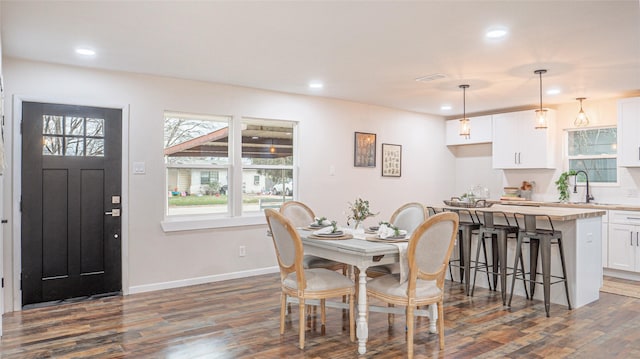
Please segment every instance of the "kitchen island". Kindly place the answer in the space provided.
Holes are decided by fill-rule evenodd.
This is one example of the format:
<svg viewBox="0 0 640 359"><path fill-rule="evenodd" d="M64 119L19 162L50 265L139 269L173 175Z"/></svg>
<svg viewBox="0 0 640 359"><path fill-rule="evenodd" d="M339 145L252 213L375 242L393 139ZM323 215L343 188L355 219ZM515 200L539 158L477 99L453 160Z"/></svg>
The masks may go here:
<svg viewBox="0 0 640 359"><path fill-rule="evenodd" d="M495 204L491 207L479 208L464 208L441 205L428 206L452 211L463 210L475 211L481 217L484 212L504 213L511 218L516 213L536 216L539 228L549 228L547 216L551 218L554 228L563 232L563 242L571 303L573 308L578 308L599 299L599 290L603 281L601 233L602 217L606 212L600 209L551 207L537 206ZM553 303L567 305L563 285L552 285L550 301ZM561 273L561 266L558 250L553 250L551 256L551 273ZM507 244L507 263L511 268L515 254L516 240L509 240ZM469 249L476 248L477 238L472 238L466 245L465 257L469 258ZM520 280L515 287L514 294L524 297L524 288ZM476 285L488 287L488 283L485 276L478 276ZM523 248L523 255L525 262L525 268L529 268L528 257L528 248L526 244ZM536 290L535 299L543 300L543 290ZM500 224L498 215L495 222Z"/></svg>

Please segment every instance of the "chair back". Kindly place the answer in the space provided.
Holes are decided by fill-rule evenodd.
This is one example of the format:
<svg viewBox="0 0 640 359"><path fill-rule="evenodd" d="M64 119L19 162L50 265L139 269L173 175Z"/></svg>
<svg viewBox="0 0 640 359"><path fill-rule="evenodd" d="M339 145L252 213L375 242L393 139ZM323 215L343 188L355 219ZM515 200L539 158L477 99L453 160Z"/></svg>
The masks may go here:
<svg viewBox="0 0 640 359"><path fill-rule="evenodd" d="M407 251L409 270L408 286L409 294L415 296L416 281L419 279L424 280L435 280L437 285L441 290L444 286L444 282L447 265L453 249L456 236L458 231L459 217L457 213L451 212L444 212L433 215L423 222L415 231L409 240Z"/></svg>
<svg viewBox="0 0 640 359"><path fill-rule="evenodd" d="M409 233L412 233L420 224L424 222L427 217L427 212L425 208L422 204L416 202L412 202L406 204L399 208L393 213L389 222L400 229L405 230Z"/></svg>
<svg viewBox="0 0 640 359"><path fill-rule="evenodd" d="M295 201L286 201L280 208L280 213L290 220L295 227L306 227L314 221L315 215L314 213L308 206L301 202Z"/></svg>
<svg viewBox="0 0 640 359"><path fill-rule="evenodd" d="M274 209L265 209L265 216L270 229L275 249L282 281L289 273L296 272L298 284L305 283L303 267L302 268L303 248L302 241L291 221ZM300 289L304 289L304 286L299 286Z"/></svg>

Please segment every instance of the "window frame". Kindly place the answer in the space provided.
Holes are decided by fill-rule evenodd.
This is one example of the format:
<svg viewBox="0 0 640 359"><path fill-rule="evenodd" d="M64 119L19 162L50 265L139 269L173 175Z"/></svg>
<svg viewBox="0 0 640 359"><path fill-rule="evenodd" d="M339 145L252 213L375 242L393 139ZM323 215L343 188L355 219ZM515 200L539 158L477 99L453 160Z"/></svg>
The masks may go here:
<svg viewBox="0 0 640 359"><path fill-rule="evenodd" d="M299 122L291 120L271 119L252 117L213 115L209 116L195 115L207 118L225 117L229 119L229 132L228 143L229 163L225 165L170 165L164 162L165 190L167 186L167 172L169 168L199 168L213 170L227 170L228 200L226 213L210 213L169 215L167 210L168 202L165 200L164 217L160 224L164 232L233 227L259 225L267 223L262 211L242 211L243 192L242 179L244 169L285 169L292 170L293 191L292 198L296 200L298 189L298 143L297 139ZM285 123L292 128L293 148L293 165L245 165L242 160L242 123L247 120L256 121L264 121L268 123ZM165 114L190 116L185 112L165 111Z"/></svg>
<svg viewBox="0 0 640 359"><path fill-rule="evenodd" d="M609 159L616 159L616 182L601 182L593 181L592 176L589 176L589 185L595 187L615 187L619 186L620 176L620 170L618 164L617 140L614 144L616 145L616 151L614 154L596 155L569 155L569 138L570 132L575 132L606 129L616 129L616 138L618 135L617 130L617 126L613 125L609 125L605 126L599 126L580 128L573 128L565 129L565 133L564 138L565 142L564 151L565 158L564 159L565 169L570 170L570 160L586 160ZM577 181L577 186L585 186L586 184L584 180Z"/></svg>

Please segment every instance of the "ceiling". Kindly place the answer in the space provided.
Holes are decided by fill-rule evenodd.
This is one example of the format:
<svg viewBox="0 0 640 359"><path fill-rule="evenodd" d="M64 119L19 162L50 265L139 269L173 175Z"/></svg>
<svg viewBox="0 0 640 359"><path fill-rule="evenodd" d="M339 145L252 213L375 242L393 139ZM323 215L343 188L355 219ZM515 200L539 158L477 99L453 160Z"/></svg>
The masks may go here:
<svg viewBox="0 0 640 359"><path fill-rule="evenodd" d="M340 99L450 117L458 116L463 113L461 84L470 84L466 97L466 113L475 113L536 107L539 103L539 78L533 70L548 69L543 76L543 105L577 102L576 97L587 97L585 108L591 100L640 94L640 4L639 0L613 1L285 1L228 2L212 1L106 1L4 1L0 3L3 56L103 69L158 75L236 85L291 93ZM503 40L487 40L484 35L487 29L497 25L507 27L508 34ZM73 52L79 46L93 48L97 55L88 59ZM444 74L444 78L423 82L414 79L432 74ZM309 89L310 81L322 81L323 89ZM545 94L552 87L561 91L555 95ZM449 111L440 109L445 104L453 106Z"/></svg>

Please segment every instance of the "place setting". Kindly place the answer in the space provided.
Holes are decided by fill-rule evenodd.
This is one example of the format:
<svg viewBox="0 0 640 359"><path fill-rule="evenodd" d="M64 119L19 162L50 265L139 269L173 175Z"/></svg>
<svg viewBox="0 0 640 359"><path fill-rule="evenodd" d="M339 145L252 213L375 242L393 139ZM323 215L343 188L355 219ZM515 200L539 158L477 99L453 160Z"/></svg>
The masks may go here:
<svg viewBox="0 0 640 359"><path fill-rule="evenodd" d="M353 235L349 233L345 233L345 231L338 227L336 221L329 221L324 217L317 220L308 226L314 230L315 229L309 237L315 239L325 239L340 240L349 239L353 238ZM328 225L326 224L328 221ZM313 226L315 223L315 227Z"/></svg>
<svg viewBox="0 0 640 359"><path fill-rule="evenodd" d="M409 235L406 230L402 230L398 228L387 222L381 222L378 226L374 226L368 227L365 231L365 233L370 234L375 234L372 236L367 236L365 240L377 242L396 243L408 242Z"/></svg>

